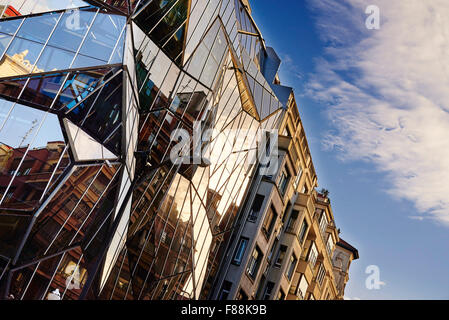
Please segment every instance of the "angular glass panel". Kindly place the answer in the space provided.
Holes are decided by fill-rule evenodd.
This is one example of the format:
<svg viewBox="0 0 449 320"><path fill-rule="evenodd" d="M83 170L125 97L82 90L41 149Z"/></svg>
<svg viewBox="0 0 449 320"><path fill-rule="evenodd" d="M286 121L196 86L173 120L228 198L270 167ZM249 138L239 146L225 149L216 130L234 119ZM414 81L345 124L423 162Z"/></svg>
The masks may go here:
<svg viewBox="0 0 449 320"><path fill-rule="evenodd" d="M144 7L136 17L135 22L145 33L149 35L152 40L162 47L167 44L164 49L172 60L176 60L179 64L181 61L185 36L185 24L188 14L189 4L188 0L156 0Z"/></svg>
<svg viewBox="0 0 449 320"><path fill-rule="evenodd" d="M26 18L16 36L26 39L42 43L45 43L50 35L58 20L62 13L48 13L48 14Z"/></svg>
<svg viewBox="0 0 449 320"><path fill-rule="evenodd" d="M107 61L97 59L80 54L78 54L72 66L72 68L76 68L89 67L99 66L106 65L107 63Z"/></svg>
<svg viewBox="0 0 449 320"><path fill-rule="evenodd" d="M120 154L121 137L120 133L113 139L107 139L112 134L121 126L122 98L122 84L123 80L120 73L107 83L94 94L90 96L77 106L68 111L67 117L75 124L80 127L88 134L102 143L111 151L116 154Z"/></svg>
<svg viewBox="0 0 449 320"><path fill-rule="evenodd" d="M7 47L10 42L10 41L12 37L5 34L0 34L0 57L3 57L3 54ZM2 68L3 62L0 62L0 68Z"/></svg>
<svg viewBox="0 0 449 320"><path fill-rule="evenodd" d="M68 78L64 85L64 87L59 95L55 104L55 108L62 110L62 109L69 110L73 108L76 104L80 102L88 96L103 80L106 75L113 69L109 68L102 69L96 69L73 72Z"/></svg>
<svg viewBox="0 0 449 320"><path fill-rule="evenodd" d="M119 180L118 171L121 165L88 166L76 168L64 184L40 214L24 247L20 260L25 261L44 254L56 252L72 244L83 240L89 234L91 239L109 216L113 206L117 189L115 187ZM109 191L114 193L111 198L107 196ZM95 221L98 225L92 225Z"/></svg>
<svg viewBox="0 0 449 320"><path fill-rule="evenodd" d="M109 64L116 64L121 63L123 62L125 42L126 32L124 31L121 36L119 41L118 42L109 62Z"/></svg>
<svg viewBox="0 0 449 320"><path fill-rule="evenodd" d="M46 46L35 67L34 72L44 72L68 69L75 55L73 52L68 51L52 47L53 46Z"/></svg>
<svg viewBox="0 0 449 320"><path fill-rule="evenodd" d="M67 73L60 73L56 74L52 74L43 76L35 76L31 77L20 99L21 102L29 102L36 105L43 107L50 107L60 88L66 78Z"/></svg>
<svg viewBox="0 0 449 320"><path fill-rule="evenodd" d="M13 258L20 243L30 222L31 218L26 216L18 215L0 215L0 241L2 245L0 247L0 255L8 257Z"/></svg>
<svg viewBox="0 0 449 320"><path fill-rule="evenodd" d="M112 54L117 42L121 39L123 43L123 38L120 38L123 29L126 22L126 17L110 14L99 14L96 18L86 39L80 51L80 53L86 56L101 60L105 62L104 64L108 62Z"/></svg>
<svg viewBox="0 0 449 320"><path fill-rule="evenodd" d="M23 88L27 80L27 78L22 77L20 78L13 78L6 80L0 81L0 95L14 99L16 99L22 91ZM1 73L1 68L0 71Z"/></svg>
<svg viewBox="0 0 449 320"><path fill-rule="evenodd" d="M175 62L179 64L182 62L182 52L184 44L184 37L186 26L186 24L182 24L184 25L178 29L172 37L167 43L164 47L167 53L170 57L174 57Z"/></svg>
<svg viewBox="0 0 449 320"><path fill-rule="evenodd" d="M0 165L0 190L3 200L0 206L0 213L12 213L20 211L25 214L33 214L49 187L63 172L69 163L68 153L64 151L66 147L57 116L18 104L16 104L8 116L8 106L4 105L0 113L6 120L0 132L0 147L2 155L2 161Z"/></svg>
<svg viewBox="0 0 449 320"><path fill-rule="evenodd" d="M80 0L15 0L8 0L1 2L7 4L8 6L5 12L4 16L8 17L24 15L28 15L34 13L40 13L72 8L82 7L89 5L85 2Z"/></svg>
<svg viewBox="0 0 449 320"><path fill-rule="evenodd" d="M12 76L17 75L27 74L31 73L34 65L44 45L34 42L16 37L12 42L5 55L3 59L2 64L0 67L0 73L2 77ZM43 70L35 69L34 68L34 72L43 72Z"/></svg>
<svg viewBox="0 0 449 320"><path fill-rule="evenodd" d="M13 19L9 20L6 20L0 21L0 32L3 33L11 35L15 35L14 34L17 30L19 26L22 21L22 19ZM1 6L0 5L0 10L2 10Z"/></svg>
<svg viewBox="0 0 449 320"><path fill-rule="evenodd" d="M88 8L84 9L69 11L65 12L49 41L48 44L59 48L71 51L76 52L96 13L97 9Z"/></svg>

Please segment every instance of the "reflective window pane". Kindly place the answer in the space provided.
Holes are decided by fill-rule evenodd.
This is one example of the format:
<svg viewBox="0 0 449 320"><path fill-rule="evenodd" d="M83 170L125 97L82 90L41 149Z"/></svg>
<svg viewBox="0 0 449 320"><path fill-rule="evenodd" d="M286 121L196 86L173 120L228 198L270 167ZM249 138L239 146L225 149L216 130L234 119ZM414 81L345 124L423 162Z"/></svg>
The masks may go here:
<svg viewBox="0 0 449 320"><path fill-rule="evenodd" d="M15 38L5 54L5 58L0 68L0 72L3 77L31 73L34 65L43 47L43 45L35 42L19 38ZM38 72L42 70L35 69L35 72Z"/></svg>
<svg viewBox="0 0 449 320"><path fill-rule="evenodd" d="M0 21L0 32L12 35L15 33L20 24L22 20L23 19L13 19L11 20L6 20ZM1 6L0 9L1 11Z"/></svg>
<svg viewBox="0 0 449 320"><path fill-rule="evenodd" d="M49 45L76 52L94 17L97 9L86 9L74 10L65 12L49 41Z"/></svg>
<svg viewBox="0 0 449 320"><path fill-rule="evenodd" d="M89 4L85 2L80 0L5 0L0 2L1 4L5 3L8 4L8 8L6 11L4 16L10 17L20 15L26 15L34 13L40 13L70 8L74 8L86 6Z"/></svg>
<svg viewBox="0 0 449 320"><path fill-rule="evenodd" d="M108 62L119 39L125 23L126 21L126 17L108 14L99 14L95 20L93 25L80 51L81 54Z"/></svg>
<svg viewBox="0 0 449 320"><path fill-rule="evenodd" d="M50 46L46 46L35 68L35 72L39 71L40 72L46 72L50 71L61 70L69 68L72 61L75 55L73 52L68 51L60 49Z"/></svg>
<svg viewBox="0 0 449 320"><path fill-rule="evenodd" d="M17 34L18 37L20 37L38 42L45 43L57 22L59 17L60 17L61 13L51 13L39 16L35 16L28 18L26 18Z"/></svg>

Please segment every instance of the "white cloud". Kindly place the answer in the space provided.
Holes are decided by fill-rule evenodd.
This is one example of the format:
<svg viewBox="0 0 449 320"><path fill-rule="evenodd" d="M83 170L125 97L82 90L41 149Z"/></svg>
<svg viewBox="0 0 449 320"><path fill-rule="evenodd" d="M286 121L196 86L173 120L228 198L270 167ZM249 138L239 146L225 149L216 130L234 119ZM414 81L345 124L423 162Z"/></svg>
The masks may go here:
<svg viewBox="0 0 449 320"><path fill-rule="evenodd" d="M449 3L445 0L417 0L401 1L381 0L375 1L381 12L381 30L369 30L365 29L365 8L373 1L355 0L333 1L329 0L310 0L309 5L318 14L317 25L324 40L329 44L325 57L317 61L317 69L308 85L308 94L328 105L327 114L335 130L325 137L325 147L341 150L341 159L346 160L365 160L375 165L378 170L387 173L387 190L394 198L411 200L422 215L449 225L449 21Z"/></svg>

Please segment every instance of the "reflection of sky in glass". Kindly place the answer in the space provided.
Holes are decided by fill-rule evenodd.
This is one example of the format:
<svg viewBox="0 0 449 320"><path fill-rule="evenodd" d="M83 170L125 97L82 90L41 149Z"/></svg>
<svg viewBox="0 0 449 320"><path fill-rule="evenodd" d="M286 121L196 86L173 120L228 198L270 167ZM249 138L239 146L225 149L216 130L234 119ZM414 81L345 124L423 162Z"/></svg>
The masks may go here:
<svg viewBox="0 0 449 320"><path fill-rule="evenodd" d="M89 5L85 2L80 0L41 0L37 1L23 0L1 0L0 4L7 4L12 6L22 14L20 15L25 15L33 13L45 12L49 11L65 9L70 8L74 8Z"/></svg>
<svg viewBox="0 0 449 320"><path fill-rule="evenodd" d="M31 143L37 132L37 135L31 148L43 147L46 146L48 141L64 141L57 116L52 114L45 116L45 112L18 104L16 104L8 117L8 113L10 112L13 103L1 99L0 104L0 121L1 125L0 134L0 142L14 148L21 146L26 146ZM45 121L41 128L39 128L45 117Z"/></svg>
<svg viewBox="0 0 449 320"><path fill-rule="evenodd" d="M45 72L63 69L95 66L121 62L123 58L124 29L126 18L122 16L100 13L96 16L96 9L87 8L75 12L71 11L56 14L50 13L26 18L6 52L8 59L2 60L0 71L2 77L25 74L33 72ZM10 20L0 21L0 53L6 49L10 38L2 33L13 33L18 25L12 25ZM78 57L74 60L76 53L85 37L85 41L80 50ZM48 43L42 53L42 48L48 39ZM86 33L91 25L90 31L86 36ZM35 63L37 68L32 68Z"/></svg>

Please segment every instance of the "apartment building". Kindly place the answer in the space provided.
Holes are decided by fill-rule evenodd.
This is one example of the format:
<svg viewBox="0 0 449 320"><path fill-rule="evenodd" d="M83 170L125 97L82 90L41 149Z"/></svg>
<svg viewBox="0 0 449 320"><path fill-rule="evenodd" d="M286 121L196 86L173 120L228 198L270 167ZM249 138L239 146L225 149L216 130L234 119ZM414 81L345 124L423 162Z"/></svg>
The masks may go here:
<svg viewBox="0 0 449 320"><path fill-rule="evenodd" d="M342 299L351 261L358 258L357 249L340 239L327 191L317 192L317 177L293 92L290 91L287 110L281 126L278 144L278 172L271 176L262 176L252 185L240 223L232 237L232 241L221 267L212 298L216 299L297 300L310 300L319 299L324 300Z"/></svg>

